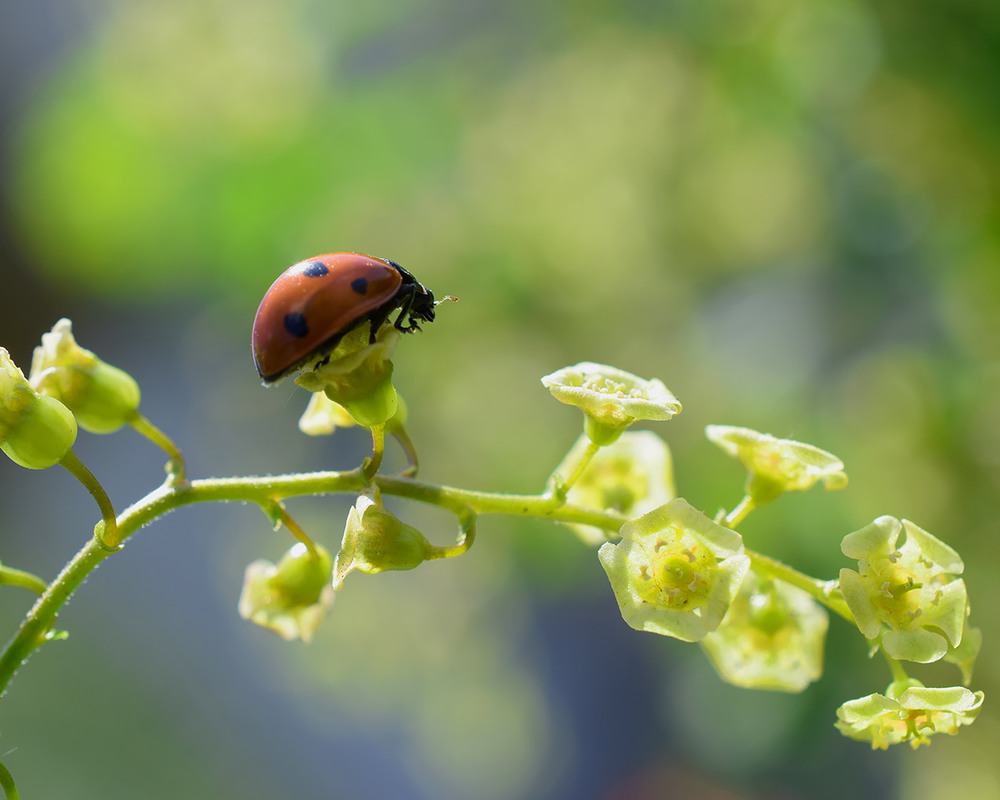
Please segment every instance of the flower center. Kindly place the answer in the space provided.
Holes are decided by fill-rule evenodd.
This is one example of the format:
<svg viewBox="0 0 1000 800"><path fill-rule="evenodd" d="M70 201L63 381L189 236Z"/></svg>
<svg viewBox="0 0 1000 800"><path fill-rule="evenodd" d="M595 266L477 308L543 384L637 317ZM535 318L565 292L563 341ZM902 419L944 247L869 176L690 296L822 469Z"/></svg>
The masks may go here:
<svg viewBox="0 0 1000 800"><path fill-rule="evenodd" d="M583 388L603 394L615 397L634 397L641 396L641 392L636 387L632 386L625 382L619 381L607 376L594 376L586 378L583 382Z"/></svg>
<svg viewBox="0 0 1000 800"><path fill-rule="evenodd" d="M899 626L905 626L921 615L920 605L922 584L916 580L912 572L900 564L879 571L872 579L878 588L877 601L886 615Z"/></svg>
<svg viewBox="0 0 1000 800"><path fill-rule="evenodd" d="M710 587L708 578L716 560L709 550L690 536L671 536L669 529L644 548L644 555L648 560L638 565L635 587L641 598L652 605L679 610L684 609L692 610L701 606L708 596Z"/></svg>

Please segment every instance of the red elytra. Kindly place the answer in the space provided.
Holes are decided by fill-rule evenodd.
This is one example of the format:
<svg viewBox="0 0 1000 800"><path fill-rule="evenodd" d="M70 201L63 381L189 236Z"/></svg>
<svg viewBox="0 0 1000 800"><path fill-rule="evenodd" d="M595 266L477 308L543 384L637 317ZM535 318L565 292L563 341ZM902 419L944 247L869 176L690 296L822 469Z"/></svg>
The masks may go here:
<svg viewBox="0 0 1000 800"><path fill-rule="evenodd" d="M265 294L256 314L252 331L252 351L257 370L265 384L278 380L315 355L332 350L344 335L366 321L370 322L372 342L378 329L396 309L401 309L393 325L402 332L419 330L418 321L434 321L434 300L432 292L417 281L410 273L394 262L358 253L330 253L300 261L283 272Z"/></svg>

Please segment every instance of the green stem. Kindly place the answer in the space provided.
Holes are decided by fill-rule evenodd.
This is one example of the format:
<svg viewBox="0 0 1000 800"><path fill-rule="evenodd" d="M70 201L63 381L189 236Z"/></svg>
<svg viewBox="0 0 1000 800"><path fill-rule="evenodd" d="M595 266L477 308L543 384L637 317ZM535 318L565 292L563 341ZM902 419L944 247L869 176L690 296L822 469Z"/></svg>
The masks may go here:
<svg viewBox="0 0 1000 800"><path fill-rule="evenodd" d="M588 439L588 445L581 453L572 460L568 458L561 463L552 474L548 482L548 493L564 501L569 490L579 479L595 454L601 449L599 445ZM569 474L562 476L564 471Z"/></svg>
<svg viewBox="0 0 1000 800"><path fill-rule="evenodd" d="M293 497L343 492L356 494L369 487L370 483L362 471L301 473L279 476L197 480L181 484L166 483L123 511L117 520L117 542L122 542L143 526L174 509L195 503L229 501L251 502L264 507L273 502ZM480 492L421 483L411 479L376 475L372 481L385 493L436 505L454 512L463 523L464 540L455 547L468 547L474 537L473 515L486 513L536 517L568 522L576 522L616 531L626 520L620 514L592 510L565 504L547 495L510 495ZM33 651L52 638L51 630L59 611L79 585L112 552L96 539L91 539L73 558L45 590L25 617L18 631L0 655L0 695L4 691L15 673Z"/></svg>
<svg viewBox="0 0 1000 800"><path fill-rule="evenodd" d="M105 490L93 475L79 459L71 449L66 452L59 463L79 480L95 499L103 516L103 529L98 533L95 528L95 534L105 549L114 550L120 544L121 540L116 528L116 515L112 504Z"/></svg>
<svg viewBox="0 0 1000 800"><path fill-rule="evenodd" d="M6 800L19 800L19 794L11 774L4 765L0 762L0 787L5 791Z"/></svg>
<svg viewBox="0 0 1000 800"><path fill-rule="evenodd" d="M0 566L0 585L9 585L27 589L41 596L45 591L48 585L41 578L31 573L13 568L4 566Z"/></svg>
<svg viewBox="0 0 1000 800"><path fill-rule="evenodd" d="M890 656L882 648L882 652L885 657L892 674L892 683L909 680L909 677L900 661Z"/></svg>
<svg viewBox="0 0 1000 800"><path fill-rule="evenodd" d="M750 556L753 569L759 574L776 578L806 591L818 601L854 625L855 620L841 592L837 581L824 581L813 578L775 559L747 549L746 554Z"/></svg>
<svg viewBox="0 0 1000 800"><path fill-rule="evenodd" d="M727 527L734 528L742 522L745 518L756 506L753 498L749 495L745 495L737 506L731 511L726 516L722 523Z"/></svg>
<svg viewBox="0 0 1000 800"><path fill-rule="evenodd" d="M278 501L272 501L268 506L281 521L292 535L300 542L304 544L313 558L319 560L320 556L315 543L312 539L289 513L282 503Z"/></svg>
<svg viewBox="0 0 1000 800"><path fill-rule="evenodd" d="M499 514L532 517L585 524L616 532L627 519L621 514L609 511L598 511L568 504L548 493L537 495L517 495L466 490L448 486L431 485L401 477L377 476L374 481L384 493L439 506L460 514L463 509L479 514Z"/></svg>
<svg viewBox="0 0 1000 800"><path fill-rule="evenodd" d="M402 425L395 424L392 430L392 434L396 439L402 448L407 459L407 465L400 474L406 477L415 477L419 469L419 461L417 452L411 440Z"/></svg>
<svg viewBox="0 0 1000 800"><path fill-rule="evenodd" d="M182 483L186 478L186 468L182 453L172 440L144 416L138 412L129 420L129 424L139 433L164 451L170 459L167 469L169 476L169 480L173 483Z"/></svg>
<svg viewBox="0 0 1000 800"><path fill-rule="evenodd" d="M371 431L373 442L373 454L370 459L366 459L363 468L363 473L369 481L373 478L381 465L384 453L385 435L385 428L384 424L380 424L371 426Z"/></svg>
<svg viewBox="0 0 1000 800"><path fill-rule="evenodd" d="M468 510L463 514L458 514L460 525L460 536L456 545L449 547L433 547L426 560L449 558L461 555L471 547L475 540L477 515Z"/></svg>

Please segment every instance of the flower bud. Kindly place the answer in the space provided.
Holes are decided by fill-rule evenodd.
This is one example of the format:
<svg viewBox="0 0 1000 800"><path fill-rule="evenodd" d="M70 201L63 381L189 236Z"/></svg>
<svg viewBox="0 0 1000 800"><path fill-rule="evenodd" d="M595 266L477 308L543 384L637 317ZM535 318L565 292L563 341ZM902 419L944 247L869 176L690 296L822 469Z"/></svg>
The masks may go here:
<svg viewBox="0 0 1000 800"><path fill-rule="evenodd" d="M286 553L277 565L265 560L254 561L247 567L238 607L240 616L277 633L288 641L299 637L305 642L309 642L334 601L334 589L331 583L333 561L328 551L316 544L314 553L299 541Z"/></svg>
<svg viewBox="0 0 1000 800"><path fill-rule="evenodd" d="M135 417L140 399L140 390L134 379L122 370L107 364L90 351L80 347L73 337L70 320L64 318L57 322L50 333L43 334L41 345L35 349L29 379L33 387L41 394L56 398L72 411L80 426L92 433L112 433Z"/></svg>
<svg viewBox="0 0 1000 800"><path fill-rule="evenodd" d="M38 395L11 359L7 350L0 347L0 447L16 464L31 469L43 469L58 463L72 446L77 435L77 424L71 412L59 400Z"/></svg>
<svg viewBox="0 0 1000 800"><path fill-rule="evenodd" d="M543 385L561 402L580 407L585 415L585 432L595 444L603 446L614 442L628 426L639 420L668 420L681 411L681 404L660 380L644 380L630 373L600 364L582 362L572 367L566 367L542 378Z"/></svg>
<svg viewBox="0 0 1000 800"><path fill-rule="evenodd" d="M336 560L334 584L339 587L349 572L355 569L370 574L391 570L409 570L418 566L431 555L433 548L423 535L416 529L402 522L367 494L361 494L349 513L341 549Z"/></svg>
<svg viewBox="0 0 1000 800"><path fill-rule="evenodd" d="M320 358L313 368L304 372L295 379L295 383L312 392L324 392L329 400L343 407L357 424L367 427L385 424L396 415L398 400L392 381L393 364L390 357L400 334L393 326L384 326L378 331L376 343L371 343L368 326L361 326L345 335L333 352Z"/></svg>
<svg viewBox="0 0 1000 800"><path fill-rule="evenodd" d="M713 522L680 497L622 526L620 542L603 544L598 554L610 581L624 619L632 628L670 636L686 641L699 641L720 625L739 589L750 563L739 534Z"/></svg>

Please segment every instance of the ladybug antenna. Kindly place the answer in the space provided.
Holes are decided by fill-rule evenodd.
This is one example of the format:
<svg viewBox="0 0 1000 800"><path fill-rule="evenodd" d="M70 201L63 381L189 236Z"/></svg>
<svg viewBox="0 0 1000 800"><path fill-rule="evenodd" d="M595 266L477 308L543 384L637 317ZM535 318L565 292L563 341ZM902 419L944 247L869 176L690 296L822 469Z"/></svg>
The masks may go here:
<svg viewBox="0 0 1000 800"><path fill-rule="evenodd" d="M458 302L458 298L449 295L443 297L433 303L435 307L447 300L455 302Z"/></svg>

